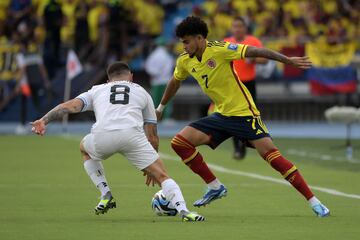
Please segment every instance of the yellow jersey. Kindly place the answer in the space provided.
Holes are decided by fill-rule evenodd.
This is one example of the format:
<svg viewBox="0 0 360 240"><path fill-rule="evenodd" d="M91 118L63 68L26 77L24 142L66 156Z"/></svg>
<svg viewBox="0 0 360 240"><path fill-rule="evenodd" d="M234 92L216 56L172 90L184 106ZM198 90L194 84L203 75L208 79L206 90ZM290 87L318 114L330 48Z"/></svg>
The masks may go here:
<svg viewBox="0 0 360 240"><path fill-rule="evenodd" d="M259 116L260 113L255 104L250 93L241 81L233 68L233 60L241 59L245 58L245 54L247 45L224 42L212 41L208 41L200 62L195 56L191 58L188 53L183 53L178 57L174 73L174 78L180 81L184 80L190 75L194 77L204 92L208 95L215 105L215 111L225 116Z"/></svg>
<svg viewBox="0 0 360 240"><path fill-rule="evenodd" d="M20 50L20 46L16 44L10 43L5 37L1 37L0 40L0 80L6 81L9 80L17 80L19 76L19 70L16 57Z"/></svg>

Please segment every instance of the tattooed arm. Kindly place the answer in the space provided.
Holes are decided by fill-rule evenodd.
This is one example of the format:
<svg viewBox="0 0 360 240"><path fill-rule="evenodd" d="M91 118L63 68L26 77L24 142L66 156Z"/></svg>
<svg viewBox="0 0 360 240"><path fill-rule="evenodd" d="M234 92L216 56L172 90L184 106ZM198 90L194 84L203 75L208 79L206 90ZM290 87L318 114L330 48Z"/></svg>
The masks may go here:
<svg viewBox="0 0 360 240"><path fill-rule="evenodd" d="M308 59L308 57L288 57L278 52L269 49L263 48L259 48L251 46L248 46L245 55L245 57L249 57L254 58L260 57L278 61L283 63L286 64L292 65L299 68L306 69L310 68L312 64L311 63Z"/></svg>
<svg viewBox="0 0 360 240"><path fill-rule="evenodd" d="M63 103L58 105L54 108L51 110L40 119L33 122L31 122L32 126L32 131L37 134L41 136L45 134L46 129L46 125L50 122L54 120L62 118L65 114L72 113L77 113L81 111L83 107L83 101L77 98L76 98Z"/></svg>
<svg viewBox="0 0 360 240"><path fill-rule="evenodd" d="M144 126L144 130L148 140L154 148L157 152L158 150L159 142L159 138L157 134L157 125L152 123L145 123Z"/></svg>

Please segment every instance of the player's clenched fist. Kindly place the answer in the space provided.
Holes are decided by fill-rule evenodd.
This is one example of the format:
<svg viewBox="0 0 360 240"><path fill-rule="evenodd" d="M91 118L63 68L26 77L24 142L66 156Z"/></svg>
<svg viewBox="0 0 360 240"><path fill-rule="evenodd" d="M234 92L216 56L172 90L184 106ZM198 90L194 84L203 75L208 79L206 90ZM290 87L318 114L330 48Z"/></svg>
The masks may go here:
<svg viewBox="0 0 360 240"><path fill-rule="evenodd" d="M33 132L37 134L42 136L44 135L46 130L46 126L44 120L40 120L42 119L29 123L32 125L32 132Z"/></svg>

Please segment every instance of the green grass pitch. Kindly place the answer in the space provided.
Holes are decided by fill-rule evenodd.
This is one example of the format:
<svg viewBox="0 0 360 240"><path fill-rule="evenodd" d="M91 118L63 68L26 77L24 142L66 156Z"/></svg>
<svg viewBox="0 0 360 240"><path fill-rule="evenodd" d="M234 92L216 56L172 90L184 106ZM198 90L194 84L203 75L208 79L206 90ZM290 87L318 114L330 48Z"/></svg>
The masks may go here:
<svg viewBox="0 0 360 240"><path fill-rule="evenodd" d="M120 155L114 156L104 162L105 169L110 186L119 206L105 215L96 216L93 212L93 207L97 204L99 195L84 171L78 148L81 137L48 136L44 137L30 136L19 137L11 136L0 136L0 240L53 239L119 239L203 239L207 240L214 239L302 239L360 239L360 199L334 195L315 190L316 195L329 207L332 213L331 217L322 219L315 217L305 200L293 189L285 185L230 173L214 171L229 190L228 196L205 207L196 210L206 216L206 222L196 223L182 223L179 217L159 217L154 215L150 206L150 200L159 187L145 187L143 176ZM354 141L355 162L347 162L344 157L343 140L277 139L275 142L285 156L296 164L310 185L337 190L346 193L360 195L360 140ZM232 149L231 142L227 141L215 151L203 146L200 150L207 162L233 170L281 179L279 175L274 171L251 149L245 161L236 161L231 158ZM179 161L164 159L170 175L179 183L190 209L195 210L191 203L201 196L205 186L199 177L195 175ZM175 154L170 147L170 139L165 138L161 140L160 151L174 159Z"/></svg>

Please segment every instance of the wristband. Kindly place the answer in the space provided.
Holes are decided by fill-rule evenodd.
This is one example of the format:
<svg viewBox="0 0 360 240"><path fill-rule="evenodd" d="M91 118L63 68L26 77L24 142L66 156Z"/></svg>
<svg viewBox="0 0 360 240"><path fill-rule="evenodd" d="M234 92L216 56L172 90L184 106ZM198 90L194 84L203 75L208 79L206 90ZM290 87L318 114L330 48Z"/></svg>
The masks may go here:
<svg viewBox="0 0 360 240"><path fill-rule="evenodd" d="M156 110L159 112L162 112L164 110L165 106L166 105L163 105L160 103L157 108Z"/></svg>

